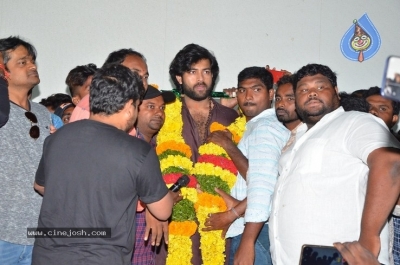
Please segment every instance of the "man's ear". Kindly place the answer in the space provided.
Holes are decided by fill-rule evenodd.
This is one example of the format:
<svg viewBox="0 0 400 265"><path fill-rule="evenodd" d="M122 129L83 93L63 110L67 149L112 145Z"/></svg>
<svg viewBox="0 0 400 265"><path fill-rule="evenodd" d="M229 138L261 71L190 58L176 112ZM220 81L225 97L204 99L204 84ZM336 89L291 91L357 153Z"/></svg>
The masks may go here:
<svg viewBox="0 0 400 265"><path fill-rule="evenodd" d="M337 86L335 86L335 91L338 98L340 101L340 98L339 91Z"/></svg>
<svg viewBox="0 0 400 265"><path fill-rule="evenodd" d="M74 96L73 98L72 96L72 101L75 106L80 102L80 100L78 96Z"/></svg>
<svg viewBox="0 0 400 265"><path fill-rule="evenodd" d="M392 127L397 123L399 118L399 115L393 115L392 120L392 122L393 126Z"/></svg>
<svg viewBox="0 0 400 265"><path fill-rule="evenodd" d="M180 85L181 84L182 86L182 76L176 75L176 78Z"/></svg>
<svg viewBox="0 0 400 265"><path fill-rule="evenodd" d="M270 89L268 90L269 96L269 97L272 101L274 99L274 95L275 93L274 89Z"/></svg>
<svg viewBox="0 0 400 265"><path fill-rule="evenodd" d="M3 59L2 52L0 52L0 64L2 65L1 68L4 71L2 71L4 76L8 82L10 79L10 73L6 66L5 64L4 66L4 61Z"/></svg>
<svg viewBox="0 0 400 265"><path fill-rule="evenodd" d="M136 115L137 115L138 110L138 106L140 103L140 101L138 99L135 103L131 98L125 105L122 111L127 115L127 118L134 117Z"/></svg>

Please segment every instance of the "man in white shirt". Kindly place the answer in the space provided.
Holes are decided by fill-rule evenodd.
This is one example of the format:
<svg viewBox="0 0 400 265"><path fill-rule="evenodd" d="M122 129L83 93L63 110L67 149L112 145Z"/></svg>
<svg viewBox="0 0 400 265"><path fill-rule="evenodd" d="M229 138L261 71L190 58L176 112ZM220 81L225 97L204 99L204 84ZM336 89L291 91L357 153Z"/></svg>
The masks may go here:
<svg viewBox="0 0 400 265"><path fill-rule="evenodd" d="M345 112L340 105L336 77L329 67L315 64L310 64L300 69L296 74L295 100L297 112L304 122L306 132L301 138L297 138L295 144L281 156L281 161L287 162L280 165L280 175L275 188L269 230L273 264L295 264L299 262L301 249L303 244L332 246L334 242L358 240L362 246L371 251L383 263L388 263L388 247L387 218L397 199L400 189L400 163L399 144L383 123L371 115L357 112Z"/></svg>

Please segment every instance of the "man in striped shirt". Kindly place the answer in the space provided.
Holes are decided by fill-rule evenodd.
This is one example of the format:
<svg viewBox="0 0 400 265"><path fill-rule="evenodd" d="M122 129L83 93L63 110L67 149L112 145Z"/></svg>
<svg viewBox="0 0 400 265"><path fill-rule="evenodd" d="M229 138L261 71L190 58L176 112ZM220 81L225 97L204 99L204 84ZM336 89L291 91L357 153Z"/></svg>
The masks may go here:
<svg viewBox="0 0 400 265"><path fill-rule="evenodd" d="M262 67L248 67L239 73L237 95L239 106L246 117L247 123L245 132L237 147L229 140L229 132L215 132L207 140L222 146L227 152L239 171L236 182L231 192L232 196L238 200L245 200L239 205L228 205L232 218L237 218L228 229L226 236L232 238L229 264L237 263L250 264L272 264L269 252L268 225L267 221L270 213L270 202L278 174L278 163L281 152L289 137L289 132L277 118L274 109L271 109L271 103L274 96L272 75ZM204 224L208 227L212 226L211 218ZM243 217L239 213L244 212L243 205L246 211ZM245 204L247 196L247 207Z"/></svg>

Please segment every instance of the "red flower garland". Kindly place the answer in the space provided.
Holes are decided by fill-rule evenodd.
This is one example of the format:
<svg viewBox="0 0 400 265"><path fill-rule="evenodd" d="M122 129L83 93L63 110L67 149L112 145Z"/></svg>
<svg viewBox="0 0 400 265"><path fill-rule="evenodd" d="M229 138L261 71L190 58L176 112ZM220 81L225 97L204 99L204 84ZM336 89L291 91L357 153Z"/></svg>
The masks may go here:
<svg viewBox="0 0 400 265"><path fill-rule="evenodd" d="M163 176L164 182L167 184L173 184L184 174L180 173L169 173L164 175ZM196 188L197 184L197 180L194 176L190 175L189 178L190 180L187 186L189 188Z"/></svg>
<svg viewBox="0 0 400 265"><path fill-rule="evenodd" d="M221 156L216 155L204 154L205 155L201 155L198 160L198 163L203 163L201 162L207 163L211 163L216 166L218 166L231 172L232 174L237 175L237 169L233 162L229 159Z"/></svg>

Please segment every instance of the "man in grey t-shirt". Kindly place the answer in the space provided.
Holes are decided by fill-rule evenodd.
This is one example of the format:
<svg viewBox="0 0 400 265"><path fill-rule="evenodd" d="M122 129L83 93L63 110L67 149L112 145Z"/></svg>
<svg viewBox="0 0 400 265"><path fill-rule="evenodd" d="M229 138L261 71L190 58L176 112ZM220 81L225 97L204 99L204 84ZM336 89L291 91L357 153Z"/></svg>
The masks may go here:
<svg viewBox="0 0 400 265"><path fill-rule="evenodd" d="M44 139L49 135L51 122L49 113L45 107L28 100L28 91L40 82L35 61L36 57L36 50L32 45L16 37L0 39L0 64L3 64L6 71L10 104L9 118L6 124L0 128L0 179L2 186L0 193L0 264L31 264L31 256L34 238L27 238L27 227L36 227L42 198L33 188L34 177L42 152Z"/></svg>

